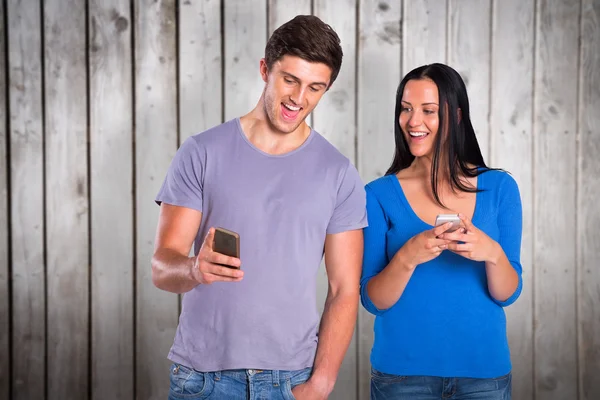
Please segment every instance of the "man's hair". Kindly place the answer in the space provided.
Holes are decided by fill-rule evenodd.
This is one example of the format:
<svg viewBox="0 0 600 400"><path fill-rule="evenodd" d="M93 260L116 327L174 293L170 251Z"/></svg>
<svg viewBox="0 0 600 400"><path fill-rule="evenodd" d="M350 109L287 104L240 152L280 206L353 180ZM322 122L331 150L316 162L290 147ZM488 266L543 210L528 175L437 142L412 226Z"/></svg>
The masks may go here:
<svg viewBox="0 0 600 400"><path fill-rule="evenodd" d="M334 82L338 75L342 62L343 52L340 43L340 39L334 30L328 25L315 16L307 15L299 15L275 30L267 42L265 49L265 58L267 66L270 70L274 63L286 55L296 56L310 62L323 63L331 68L331 77L329 87Z"/></svg>

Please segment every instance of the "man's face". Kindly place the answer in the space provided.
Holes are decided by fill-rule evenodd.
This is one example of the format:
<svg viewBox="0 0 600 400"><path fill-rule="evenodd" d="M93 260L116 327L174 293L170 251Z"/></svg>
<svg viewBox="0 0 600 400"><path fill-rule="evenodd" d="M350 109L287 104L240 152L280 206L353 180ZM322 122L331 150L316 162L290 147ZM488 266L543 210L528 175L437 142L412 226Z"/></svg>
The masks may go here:
<svg viewBox="0 0 600 400"><path fill-rule="evenodd" d="M321 98L328 88L331 76L331 68L322 63L312 63L295 56L287 55L274 63L269 71L263 58L260 63L261 75L266 84L264 91L264 105L266 114L272 127L282 133L290 133L295 131L316 106Z"/></svg>

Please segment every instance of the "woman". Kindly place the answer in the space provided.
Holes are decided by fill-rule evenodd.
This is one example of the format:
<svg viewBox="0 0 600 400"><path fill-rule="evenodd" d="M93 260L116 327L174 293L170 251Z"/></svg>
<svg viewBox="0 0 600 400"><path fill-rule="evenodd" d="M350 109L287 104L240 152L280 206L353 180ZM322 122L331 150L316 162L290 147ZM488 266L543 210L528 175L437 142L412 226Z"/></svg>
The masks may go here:
<svg viewBox="0 0 600 400"><path fill-rule="evenodd" d="M503 308L516 300L522 288L520 257L522 213L519 191L516 182L505 171L490 169L485 165L470 119L468 98L464 82L456 71L444 64L431 64L414 69L402 80L397 91L395 119L395 157L385 176L368 184L366 188L369 226L364 230L365 244L361 293L362 305L375 316L375 339L371 354L372 371L371 394L373 399L511 399L511 365L506 333L506 321ZM461 228L451 232L452 222L434 227L437 214L459 214Z"/></svg>

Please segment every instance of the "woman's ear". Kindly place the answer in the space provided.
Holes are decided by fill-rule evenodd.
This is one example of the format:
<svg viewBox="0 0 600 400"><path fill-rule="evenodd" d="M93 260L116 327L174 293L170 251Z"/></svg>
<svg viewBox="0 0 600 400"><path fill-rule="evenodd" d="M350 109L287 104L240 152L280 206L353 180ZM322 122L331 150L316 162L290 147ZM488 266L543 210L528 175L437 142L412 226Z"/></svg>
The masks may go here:
<svg viewBox="0 0 600 400"><path fill-rule="evenodd" d="M459 107L457 110L458 123L460 123L462 119L462 111Z"/></svg>

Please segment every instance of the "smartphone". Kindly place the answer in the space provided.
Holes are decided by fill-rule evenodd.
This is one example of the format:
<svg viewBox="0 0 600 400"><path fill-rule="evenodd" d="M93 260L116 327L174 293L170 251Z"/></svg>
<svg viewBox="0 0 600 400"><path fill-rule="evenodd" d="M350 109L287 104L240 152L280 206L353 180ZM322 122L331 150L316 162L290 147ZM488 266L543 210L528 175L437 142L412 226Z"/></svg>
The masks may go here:
<svg viewBox="0 0 600 400"><path fill-rule="evenodd" d="M213 247L213 251L226 255L231 257L240 258L240 237L238 233L222 228L218 227L214 229L215 231ZM238 268L229 265L221 264L220 265L231 268Z"/></svg>
<svg viewBox="0 0 600 400"><path fill-rule="evenodd" d="M461 221L457 214L440 214L436 216L435 226L437 226L442 225L449 222L452 222L452 226L447 230L444 232L450 233L448 232L453 232L460 228L460 225Z"/></svg>

